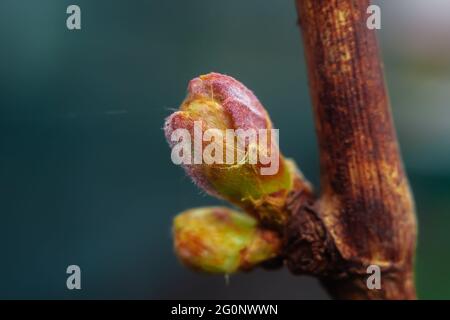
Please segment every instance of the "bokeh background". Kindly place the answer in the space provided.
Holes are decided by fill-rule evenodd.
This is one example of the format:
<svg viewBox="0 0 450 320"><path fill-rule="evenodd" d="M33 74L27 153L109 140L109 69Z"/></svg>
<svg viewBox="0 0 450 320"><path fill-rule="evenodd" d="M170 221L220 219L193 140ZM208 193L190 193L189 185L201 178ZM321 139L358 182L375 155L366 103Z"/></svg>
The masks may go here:
<svg viewBox="0 0 450 320"><path fill-rule="evenodd" d="M121 1L1 0L0 8L0 298L48 299L111 298L165 299L169 298L326 299L327 295L312 277L293 277L286 271L256 271L232 276L228 285L223 277L197 274L181 266L173 255L170 228L174 214L187 208L221 203L200 192L170 160L170 152L162 133L163 120L184 98L187 82L195 76L212 71L230 74L249 86L269 110L276 127L280 129L280 141L283 152L297 160L306 176L318 187L318 157L303 55L293 0L276 1L264 0L179 0L175 1L151 0ZM417 260L417 285L420 298L450 299L450 2L446 0L392 0L375 2L382 7L382 29L379 33L396 124L405 162L417 203L420 230ZM66 7L77 3L82 9L82 31L66 30ZM66 267L71 264L80 265L82 272L82 290L66 290Z"/></svg>

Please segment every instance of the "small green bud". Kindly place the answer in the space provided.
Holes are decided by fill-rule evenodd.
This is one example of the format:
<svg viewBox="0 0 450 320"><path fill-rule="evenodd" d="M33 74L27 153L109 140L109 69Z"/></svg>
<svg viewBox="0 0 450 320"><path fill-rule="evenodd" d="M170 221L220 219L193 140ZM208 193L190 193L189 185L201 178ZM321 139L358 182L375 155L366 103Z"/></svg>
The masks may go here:
<svg viewBox="0 0 450 320"><path fill-rule="evenodd" d="M277 256L280 246L280 239L275 232L259 228L256 220L252 216L223 207L206 207L188 210L176 216L173 225L174 246L178 256L183 263L195 269L206 272L230 274L240 270L247 270L267 260Z"/></svg>

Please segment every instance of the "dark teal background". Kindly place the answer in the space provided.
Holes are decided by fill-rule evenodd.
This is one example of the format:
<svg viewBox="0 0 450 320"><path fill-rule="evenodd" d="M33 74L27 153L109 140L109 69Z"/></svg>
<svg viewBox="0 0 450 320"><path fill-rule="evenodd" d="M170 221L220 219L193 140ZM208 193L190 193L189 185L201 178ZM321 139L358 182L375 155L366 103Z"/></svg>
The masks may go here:
<svg viewBox="0 0 450 320"><path fill-rule="evenodd" d="M172 251L171 221L175 214L191 207L221 203L200 192L170 160L170 152L161 130L164 119L184 98L187 82L197 75L214 71L232 75L252 89L266 107L280 133L281 148L286 155L295 158L306 176L318 187L318 158L303 54L293 1L241 0L115 1L1 0L0 8L0 298L255 298L327 298L315 279L307 277L293 277L285 271L270 272L258 270L251 273L232 276L227 286L223 277L196 274L179 265ZM450 123L450 65L445 51L438 57L402 49L397 40L407 36L397 32L397 39L392 34L397 28L395 14L403 14L391 4L383 3L386 12L381 37L394 113L405 162L416 198L420 224L420 234L417 263L417 284L421 298L450 298L450 149L449 145ZM82 13L82 31L70 31L65 27L66 9L69 4L80 5ZM66 267L71 264L80 265L82 272L82 291L66 290Z"/></svg>

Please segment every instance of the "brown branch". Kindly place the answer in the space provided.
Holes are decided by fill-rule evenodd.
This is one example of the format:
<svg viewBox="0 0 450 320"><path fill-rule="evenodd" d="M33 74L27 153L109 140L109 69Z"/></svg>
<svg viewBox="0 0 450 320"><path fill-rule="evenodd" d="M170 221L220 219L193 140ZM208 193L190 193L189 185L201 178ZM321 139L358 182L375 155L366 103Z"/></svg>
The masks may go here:
<svg viewBox="0 0 450 320"><path fill-rule="evenodd" d="M305 203L299 195L292 195L291 206L292 216L285 233L285 254L288 267L295 273L306 273L318 275L333 297L357 299L373 298L390 299L415 299L415 290L413 280L413 267L416 233L414 206L407 179L403 167L391 114L375 32L368 29L366 23L369 0L296 0L308 68L309 84L314 108L316 127L320 149L321 177L321 195L317 201L310 200ZM368 290L366 284L366 268L373 264L380 266L382 270L382 290Z"/></svg>

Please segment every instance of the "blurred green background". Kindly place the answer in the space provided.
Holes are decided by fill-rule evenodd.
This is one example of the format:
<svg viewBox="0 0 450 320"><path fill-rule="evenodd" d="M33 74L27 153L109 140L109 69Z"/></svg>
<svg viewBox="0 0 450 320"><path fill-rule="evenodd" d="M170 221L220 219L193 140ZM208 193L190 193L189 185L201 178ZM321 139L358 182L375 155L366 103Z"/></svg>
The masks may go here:
<svg viewBox="0 0 450 320"><path fill-rule="evenodd" d="M173 215L187 208L221 203L199 191L170 160L170 152L161 130L164 119L183 100L188 80L200 74L215 71L232 75L252 89L270 112L276 127L280 129L280 141L283 152L297 160L306 176L318 187L318 157L302 49L293 0L231 0L123 1L1 0L0 5L0 244L0 298L178 298L319 299L328 297L314 278L292 276L286 271L269 272L258 270L251 273L232 276L228 285L223 277L196 274L179 265L172 251L170 228ZM417 203L420 230L417 263L417 284L420 298L450 298L450 79L450 2L446 0L375 1L382 7L382 29L380 35L394 115L405 162ZM66 30L66 9L69 4L80 5L82 13L82 31ZM82 290L66 290L66 267L71 264L80 265L82 272Z"/></svg>

